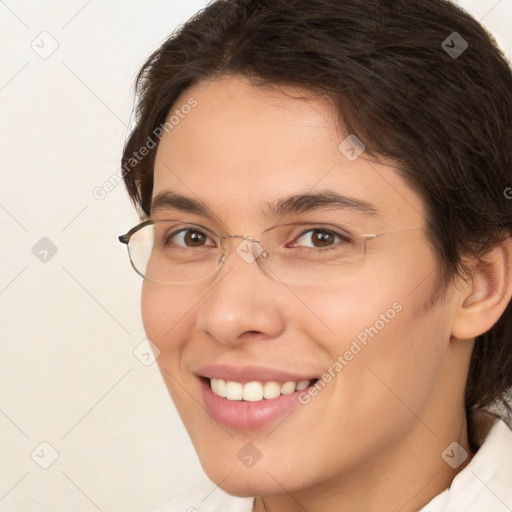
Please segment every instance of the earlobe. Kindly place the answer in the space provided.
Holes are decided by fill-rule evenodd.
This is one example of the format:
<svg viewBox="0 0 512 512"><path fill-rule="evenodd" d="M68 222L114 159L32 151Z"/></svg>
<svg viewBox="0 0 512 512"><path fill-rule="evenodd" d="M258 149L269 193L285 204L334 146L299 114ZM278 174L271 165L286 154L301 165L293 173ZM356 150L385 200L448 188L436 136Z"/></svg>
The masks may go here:
<svg viewBox="0 0 512 512"><path fill-rule="evenodd" d="M459 292L461 299L460 304L455 314L452 326L452 336L459 339L472 339L488 331L500 318L511 299L512 293L512 239L508 237L478 259L474 258L470 264L471 272L470 277Z"/></svg>

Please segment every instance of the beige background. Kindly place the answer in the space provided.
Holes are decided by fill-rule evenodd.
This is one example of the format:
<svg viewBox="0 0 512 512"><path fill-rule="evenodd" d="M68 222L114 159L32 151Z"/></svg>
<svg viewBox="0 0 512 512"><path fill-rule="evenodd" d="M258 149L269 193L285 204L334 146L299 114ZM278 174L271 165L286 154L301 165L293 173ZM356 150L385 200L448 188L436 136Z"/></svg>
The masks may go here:
<svg viewBox="0 0 512 512"><path fill-rule="evenodd" d="M135 350L145 337L139 315L140 278L130 269L124 247L116 239L138 220L121 185L115 186L101 200L92 195L115 175L131 117L133 80L142 62L174 28L207 3L201 0L85 0L51 1L7 0L0 2L1 69L0 74L0 227L2 235L0 245L0 512L15 511L148 511L195 482L206 481L191 445L169 399L155 365L148 365L145 346ZM512 56L512 0L462 1L495 35L507 54Z"/></svg>

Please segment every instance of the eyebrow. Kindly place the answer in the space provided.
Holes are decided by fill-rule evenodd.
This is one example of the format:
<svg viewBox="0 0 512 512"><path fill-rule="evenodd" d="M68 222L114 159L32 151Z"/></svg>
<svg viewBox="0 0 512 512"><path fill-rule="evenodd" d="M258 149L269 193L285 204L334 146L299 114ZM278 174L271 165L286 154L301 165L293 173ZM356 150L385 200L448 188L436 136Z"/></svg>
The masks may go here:
<svg viewBox="0 0 512 512"><path fill-rule="evenodd" d="M298 214L321 209L338 210L351 210L369 216L378 216L379 213L375 206L365 201L355 198L339 194L332 191L322 191L314 193L298 194L281 199L274 203L267 202L264 212L265 216L270 217L280 217L292 214Z"/></svg>
<svg viewBox="0 0 512 512"><path fill-rule="evenodd" d="M184 196L168 190L159 193L152 199L151 210L151 215L158 211L163 210L173 209L189 213L196 214L207 217L217 217L208 206L203 201Z"/></svg>
<svg viewBox="0 0 512 512"><path fill-rule="evenodd" d="M332 191L320 191L314 193L296 194L280 199L274 202L266 202L262 211L263 216L267 218L280 218L288 215L299 214L323 209L334 210L347 210L373 217L381 215L375 206L363 200L339 194ZM152 199L151 214L164 210L173 209L188 213L196 214L211 218L217 218L217 216L206 203L198 199L188 197L167 190L159 193Z"/></svg>

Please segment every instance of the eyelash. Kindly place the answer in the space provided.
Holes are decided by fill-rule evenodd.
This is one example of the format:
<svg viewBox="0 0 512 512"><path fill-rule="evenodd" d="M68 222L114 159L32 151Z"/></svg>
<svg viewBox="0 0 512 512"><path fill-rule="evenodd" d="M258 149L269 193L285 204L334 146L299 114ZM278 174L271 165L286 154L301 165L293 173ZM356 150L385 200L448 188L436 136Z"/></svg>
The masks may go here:
<svg viewBox="0 0 512 512"><path fill-rule="evenodd" d="M340 243L351 243L351 237L347 234L343 234L328 228L318 226L316 227L310 227L301 231L293 240L285 245L285 247L295 247L296 242L307 234L320 231L333 236L340 240L327 247L321 248L317 248L304 246L300 246L303 250L324 251L335 250ZM168 245L171 240L178 235L183 233L183 237L188 231L199 233L206 236L207 240L211 240L211 237L206 233L196 228L183 228L164 236L164 245ZM176 244L179 247L187 247L187 246Z"/></svg>
<svg viewBox="0 0 512 512"><path fill-rule="evenodd" d="M173 231L173 232L167 235L167 234L163 237L164 241L164 245L167 246L172 239L178 235L183 233L183 237L187 232L194 232L199 233L206 236L207 240L212 238L202 231L196 228L182 228L177 231ZM175 244L179 247L186 247L186 246Z"/></svg>
<svg viewBox="0 0 512 512"><path fill-rule="evenodd" d="M340 240L327 247L322 248L318 248L302 246L303 249L310 250L322 251L335 250L340 243L350 243L350 238L347 234L342 234L334 230L323 227L314 227L312 228L308 228L303 230L299 235L295 237L293 243L300 239L305 235L309 233L317 232L319 231L329 235L333 235L335 238L339 238Z"/></svg>

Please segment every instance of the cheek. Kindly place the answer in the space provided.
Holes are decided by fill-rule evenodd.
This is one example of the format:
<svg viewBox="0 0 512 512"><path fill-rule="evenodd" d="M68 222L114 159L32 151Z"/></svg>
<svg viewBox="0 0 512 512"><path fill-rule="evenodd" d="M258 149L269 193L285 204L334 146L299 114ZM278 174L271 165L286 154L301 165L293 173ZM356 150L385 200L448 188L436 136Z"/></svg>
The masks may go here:
<svg viewBox="0 0 512 512"><path fill-rule="evenodd" d="M433 281L429 279L412 291L413 276L402 275L400 281L389 276L385 279L345 281L344 286L307 303L326 327L322 329L320 322L314 322L320 328L308 330L303 323L303 328L329 355L332 365L339 363L330 371L335 374L333 390L338 397L337 402L344 405L351 404L350 409L359 412L355 417L364 418L372 417L378 411L393 409L404 409L399 397L410 407L419 410L424 407L443 368L443 361L449 348L450 330L449 310L439 304L429 310L425 305Z"/></svg>
<svg viewBox="0 0 512 512"><path fill-rule="evenodd" d="M144 329L148 338L157 345L164 357L169 354L179 350L186 341L186 332L190 332L194 303L186 293L180 293L171 288L144 281L141 294L141 310Z"/></svg>
<svg viewBox="0 0 512 512"><path fill-rule="evenodd" d="M362 293L360 288L351 288L343 299L331 297L324 311L324 317L336 334L326 347L333 362L341 355L343 363L339 378L333 379L337 405L332 420L348 410L352 411L353 421L349 428L353 428L353 433L372 430L367 420L372 419L382 426L389 420L388 432L395 431L399 423L404 430L415 418L410 409L418 414L427 407L443 367L443 360L449 347L449 334L447 313L441 307L425 308L425 299L429 284L411 294L407 288L396 284L381 287L385 292Z"/></svg>
<svg viewBox="0 0 512 512"><path fill-rule="evenodd" d="M193 297L189 294L167 287L144 281L141 296L141 308L143 324L146 335L158 348L160 352L157 362L161 374L172 399L180 415L185 415L190 406L188 393L183 390L191 385L190 377L187 373L184 355L186 346L192 331L195 311L194 306L198 303L197 294ZM185 424L186 416L181 416ZM194 411L197 415L200 411Z"/></svg>

